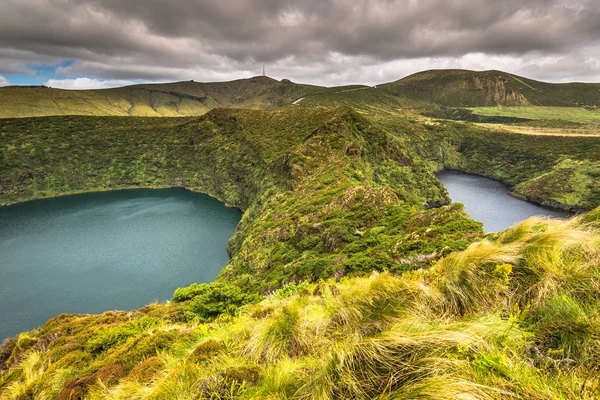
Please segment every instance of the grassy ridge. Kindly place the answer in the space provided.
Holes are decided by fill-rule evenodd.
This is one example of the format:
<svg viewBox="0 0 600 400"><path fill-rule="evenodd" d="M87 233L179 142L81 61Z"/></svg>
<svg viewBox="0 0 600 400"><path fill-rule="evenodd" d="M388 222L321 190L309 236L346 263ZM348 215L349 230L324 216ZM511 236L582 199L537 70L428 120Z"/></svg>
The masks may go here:
<svg viewBox="0 0 600 400"><path fill-rule="evenodd" d="M438 106L457 107L542 106L569 107L600 107L600 84L582 83L556 84L541 82L498 71L433 70L415 74L397 81L371 87L359 85L326 88L311 85L297 84L285 79L280 81L262 76L228 82L198 83L193 81L157 84L143 84L110 89L77 91L53 89L44 87L10 87L0 88L0 118L64 115L121 116L198 116L218 107L228 107L258 109L270 109L292 104L302 99L299 104L330 106L348 105L357 108L377 112L383 108L392 109L416 109L429 112L436 111ZM583 118L584 111L572 111L569 118ZM532 108L528 112L538 114L548 111Z"/></svg>
<svg viewBox="0 0 600 400"><path fill-rule="evenodd" d="M424 253L423 266L449 251L464 248L482 227L469 220L460 207L425 211L426 207L448 203L446 191L423 161L399 139L348 108L308 110L298 107L277 111L215 110L203 117L188 119L160 119L161 126L151 119L72 117L3 120L0 124L3 160L0 172L0 201L6 203L86 190L107 190L119 188L181 186L206 193L246 211L229 247L233 258L219 278L235 283L249 291L266 291L292 280L326 278L334 274L361 273L375 269L400 270L411 267L410 258Z"/></svg>
<svg viewBox="0 0 600 400"><path fill-rule="evenodd" d="M439 70L431 70L418 73L394 82L377 86L395 95L417 100L423 100L444 106L453 107L525 106L552 106L567 107L600 106L600 84L576 83L556 84L537 81L500 71Z"/></svg>
<svg viewBox="0 0 600 400"><path fill-rule="evenodd" d="M416 113L416 110L422 110L431 108L431 105L426 102L413 100L406 98L396 96L386 91L375 87L359 86L357 87L337 87L329 88L313 92L306 95L298 105L313 107L325 107L348 106L358 110L365 115L374 116L392 111L397 113L399 110L403 113Z"/></svg>
<svg viewBox="0 0 600 400"><path fill-rule="evenodd" d="M158 84L143 84L111 89L93 90L63 90L44 87L10 87L0 88L0 118L48 116L57 115L126 116L197 116L219 107L233 107L257 109L268 109L286 104L320 88L315 86L295 84L287 80L278 81L267 77L255 77L228 82L202 83L192 81Z"/></svg>
<svg viewBox="0 0 600 400"><path fill-rule="evenodd" d="M529 399L594 399L600 397L600 381L596 370L600 357L600 309L598 299L600 243L600 209L571 221L549 221L532 218L512 228L444 258L428 269L397 275L386 273L366 277L287 285L264 298L242 299L238 288L213 284L177 290L173 304L153 304L132 313L110 312L99 315L61 315L40 328L4 343L0 349L0 366L10 369L0 377L0 392L3 398L169 399L210 398L235 399L269 398L328 399L350 398L361 399L503 399L511 397Z"/></svg>

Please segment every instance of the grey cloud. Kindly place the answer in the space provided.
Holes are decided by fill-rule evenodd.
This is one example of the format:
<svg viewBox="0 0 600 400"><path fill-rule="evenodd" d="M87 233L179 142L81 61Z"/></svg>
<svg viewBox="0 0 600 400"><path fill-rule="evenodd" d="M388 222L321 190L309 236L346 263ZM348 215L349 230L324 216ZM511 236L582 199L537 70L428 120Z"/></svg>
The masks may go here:
<svg viewBox="0 0 600 400"><path fill-rule="evenodd" d="M150 0L142 1L102 0L4 0L0 17L0 73L9 73L30 63L32 54L43 60L76 59L75 65L56 71L66 77L89 76L110 79L175 79L199 73L215 76L227 75L231 72L248 72L265 62L277 71L289 68L288 76L309 77L313 82L327 75L338 77L352 71L402 60L461 58L473 52L522 58L534 51L559 57L582 53L600 41L600 11L593 0L368 0ZM339 64L339 57L346 57L353 65ZM3 54L2 49L13 49L13 55Z"/></svg>

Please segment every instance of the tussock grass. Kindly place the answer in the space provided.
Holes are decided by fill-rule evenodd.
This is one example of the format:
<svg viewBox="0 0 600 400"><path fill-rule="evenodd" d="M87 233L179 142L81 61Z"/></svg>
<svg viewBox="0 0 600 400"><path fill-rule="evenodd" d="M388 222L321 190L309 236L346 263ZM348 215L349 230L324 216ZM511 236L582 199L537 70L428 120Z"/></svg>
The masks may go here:
<svg viewBox="0 0 600 400"><path fill-rule="evenodd" d="M276 311L269 317L255 326L246 347L246 351L253 359L267 363L272 363L284 356L298 356L305 353L311 333L306 329L302 329L301 310L298 305L288 305L282 307Z"/></svg>
<svg viewBox="0 0 600 400"><path fill-rule="evenodd" d="M44 374L48 364L43 360L42 353L38 351L30 351L23 361L19 364L17 372L20 376L20 379L8 385L5 391L0 392L1 398L12 399L20 399L29 395L32 391L34 385L39 384Z"/></svg>
<svg viewBox="0 0 600 400"><path fill-rule="evenodd" d="M531 219L439 260L432 268L397 275L386 272L316 284L304 283L266 297L262 302L241 307L234 313L229 312L208 323L199 318L182 323L147 323L158 315L138 316L120 325L122 330L96 328L86 342L110 346L92 354L94 365L114 364L127 365L127 349L148 335L175 334L171 347L149 353L117 381L104 377L87 387L86 398L95 399L431 399L589 399L600 398L600 269L599 234L591 215L565 220ZM29 392L40 398L54 398L73 378L81 379L82 373L63 361L56 368L46 355L56 353L51 344L47 353L26 347L38 340L35 331L22 341L23 361L0 380L1 398L18 398ZM173 317L186 303L173 303L167 311ZM114 334L126 331L126 339Z"/></svg>
<svg viewBox="0 0 600 400"><path fill-rule="evenodd" d="M507 276L511 271L512 265L518 262L521 257L518 245L501 245L485 240L481 242L471 244L465 251L452 254L442 260L432 269L431 274L437 281L447 300L446 306L451 312L463 314L493 307L500 299L505 291Z"/></svg>
<svg viewBox="0 0 600 400"><path fill-rule="evenodd" d="M361 336L368 335L382 331L403 313L422 307L436 303L439 299L438 293L425 285L423 281L418 276L402 279L389 274L374 273L368 278L357 279L352 286L343 291L339 297L331 305L333 323L342 329L354 331Z"/></svg>

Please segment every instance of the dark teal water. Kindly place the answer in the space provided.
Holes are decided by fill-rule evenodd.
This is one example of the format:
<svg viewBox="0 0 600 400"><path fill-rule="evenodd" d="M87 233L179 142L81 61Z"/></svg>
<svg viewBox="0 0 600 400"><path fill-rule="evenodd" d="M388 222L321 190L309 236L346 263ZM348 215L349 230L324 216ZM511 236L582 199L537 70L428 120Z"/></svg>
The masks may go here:
<svg viewBox="0 0 600 400"><path fill-rule="evenodd" d="M227 243L241 217L239 209L228 208L218 201L208 196L180 189L162 189L158 190L129 190L68 196L19 204L8 207L0 207L0 341L19 332L36 328L50 318L61 313L97 313L114 309L135 309L151 302L170 299L175 289L196 282L208 282L213 280L228 262Z"/></svg>
<svg viewBox="0 0 600 400"><path fill-rule="evenodd" d="M504 230L517 223L535 215L548 216L554 218L562 218L572 215L565 211L541 206L514 198L509 195L510 187L500 182L483 177L451 171L443 171L436 175L446 188L452 201L463 203L468 214L474 219L483 223L485 231L496 232Z"/></svg>

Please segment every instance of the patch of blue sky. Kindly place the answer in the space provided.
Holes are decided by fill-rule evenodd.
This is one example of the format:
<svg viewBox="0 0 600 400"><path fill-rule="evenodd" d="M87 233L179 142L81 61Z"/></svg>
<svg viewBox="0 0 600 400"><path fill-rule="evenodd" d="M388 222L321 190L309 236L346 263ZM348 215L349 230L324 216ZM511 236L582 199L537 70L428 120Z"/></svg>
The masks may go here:
<svg viewBox="0 0 600 400"><path fill-rule="evenodd" d="M27 71L26 73L16 74L4 74L3 76L13 85L42 85L50 79L58 79L62 78L56 75L56 70L59 68L65 68L74 64L76 60L62 60L61 62L54 64L26 64Z"/></svg>

